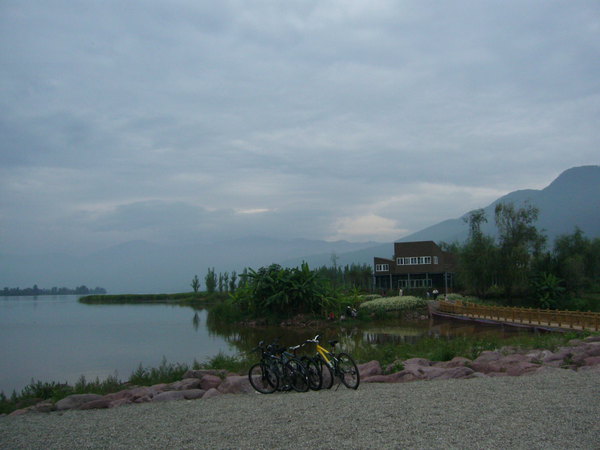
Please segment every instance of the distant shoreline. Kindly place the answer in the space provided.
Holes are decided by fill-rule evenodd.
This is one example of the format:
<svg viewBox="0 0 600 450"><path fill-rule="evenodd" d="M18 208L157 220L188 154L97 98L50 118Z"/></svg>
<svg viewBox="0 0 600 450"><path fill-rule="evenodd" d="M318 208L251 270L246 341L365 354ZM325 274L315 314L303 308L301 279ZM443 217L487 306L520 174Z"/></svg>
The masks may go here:
<svg viewBox="0 0 600 450"><path fill-rule="evenodd" d="M158 303L187 303L208 302L218 300L223 298L225 294L222 293L190 292L188 293L158 294L125 294L103 295L88 295L80 298L79 302L86 304L135 304Z"/></svg>

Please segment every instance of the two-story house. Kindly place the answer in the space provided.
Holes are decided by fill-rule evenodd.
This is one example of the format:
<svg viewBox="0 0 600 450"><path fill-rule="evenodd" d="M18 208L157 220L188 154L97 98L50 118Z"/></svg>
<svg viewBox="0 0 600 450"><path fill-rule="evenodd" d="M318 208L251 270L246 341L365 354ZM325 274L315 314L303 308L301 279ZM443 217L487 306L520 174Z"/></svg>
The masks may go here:
<svg viewBox="0 0 600 450"><path fill-rule="evenodd" d="M389 259L377 257L374 258L374 283L376 289L395 289L424 288L437 289L443 293L452 288L455 269L455 258L451 253L444 251L433 241L421 241L417 242L394 242L394 254L393 259Z"/></svg>

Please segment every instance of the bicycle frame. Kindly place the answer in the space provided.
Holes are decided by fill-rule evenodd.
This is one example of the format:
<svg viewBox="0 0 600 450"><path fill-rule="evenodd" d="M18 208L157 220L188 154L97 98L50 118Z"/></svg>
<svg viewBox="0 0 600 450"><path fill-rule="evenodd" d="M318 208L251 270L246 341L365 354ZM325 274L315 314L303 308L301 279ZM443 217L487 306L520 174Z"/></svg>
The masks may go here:
<svg viewBox="0 0 600 450"><path fill-rule="evenodd" d="M316 344L316 349L318 353L323 359L326 364L331 368L333 368L332 365L333 367L332 361L334 357L330 351L320 345L321 344Z"/></svg>

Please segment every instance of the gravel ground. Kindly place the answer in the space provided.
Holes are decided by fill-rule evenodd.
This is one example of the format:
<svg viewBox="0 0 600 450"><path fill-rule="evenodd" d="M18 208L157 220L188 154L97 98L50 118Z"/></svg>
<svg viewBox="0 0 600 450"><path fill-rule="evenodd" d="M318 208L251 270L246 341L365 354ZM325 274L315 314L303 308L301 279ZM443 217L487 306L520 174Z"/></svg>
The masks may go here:
<svg viewBox="0 0 600 450"><path fill-rule="evenodd" d="M362 384L357 391L344 388L301 394L292 393L229 395L212 399L126 406L107 410L54 412L0 418L0 447L5 449L118 448L270 448L411 448L442 449L455 448L600 449L600 371L578 372L557 370L531 376L384 384Z"/></svg>

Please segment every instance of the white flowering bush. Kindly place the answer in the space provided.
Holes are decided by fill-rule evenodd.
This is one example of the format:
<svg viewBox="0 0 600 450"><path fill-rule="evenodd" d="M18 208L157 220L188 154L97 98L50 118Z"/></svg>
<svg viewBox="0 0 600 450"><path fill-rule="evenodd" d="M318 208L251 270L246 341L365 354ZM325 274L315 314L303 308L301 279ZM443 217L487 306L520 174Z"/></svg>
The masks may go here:
<svg viewBox="0 0 600 450"><path fill-rule="evenodd" d="M421 298L412 296L399 296L395 297L384 297L364 302L360 306L361 311L368 313L378 313L394 311L403 311L423 308L427 306L427 301Z"/></svg>

